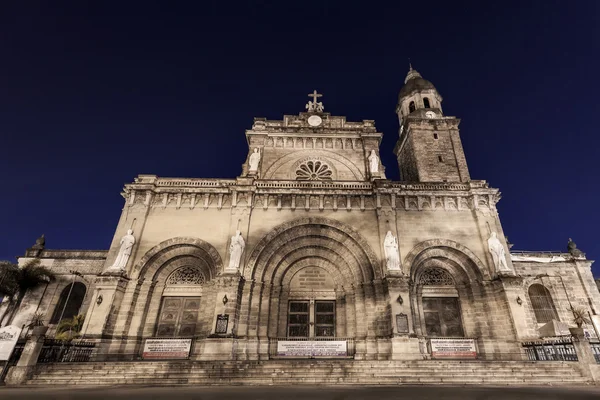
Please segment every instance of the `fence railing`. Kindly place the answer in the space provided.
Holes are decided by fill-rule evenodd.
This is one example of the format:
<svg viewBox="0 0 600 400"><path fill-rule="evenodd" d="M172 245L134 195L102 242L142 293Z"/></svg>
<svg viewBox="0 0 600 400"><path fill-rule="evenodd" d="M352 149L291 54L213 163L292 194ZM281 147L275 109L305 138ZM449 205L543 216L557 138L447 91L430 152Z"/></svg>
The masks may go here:
<svg viewBox="0 0 600 400"><path fill-rule="evenodd" d="M354 357L355 353L355 339L343 337L319 337L309 338L284 337L280 338L269 338L269 358L324 358ZM279 341L290 342L298 342L297 346L293 346L294 348L279 349ZM345 342L345 348L343 343L332 343L331 347L322 342Z"/></svg>
<svg viewBox="0 0 600 400"><path fill-rule="evenodd" d="M578 361L578 357L570 335L551 339L523 342L522 344L529 360L534 361Z"/></svg>
<svg viewBox="0 0 600 400"><path fill-rule="evenodd" d="M590 342L590 345L596 361L596 363L600 364L600 342Z"/></svg>
<svg viewBox="0 0 600 400"><path fill-rule="evenodd" d="M52 339L46 339L43 346L37 361L39 363L70 362L89 362L95 347L95 342L78 341L74 342L64 341Z"/></svg>

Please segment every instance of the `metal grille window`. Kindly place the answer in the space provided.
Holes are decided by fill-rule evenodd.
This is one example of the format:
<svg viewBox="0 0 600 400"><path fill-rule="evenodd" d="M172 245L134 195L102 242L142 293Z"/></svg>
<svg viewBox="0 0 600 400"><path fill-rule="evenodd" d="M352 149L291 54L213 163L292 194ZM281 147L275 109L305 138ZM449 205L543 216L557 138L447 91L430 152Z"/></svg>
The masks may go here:
<svg viewBox="0 0 600 400"><path fill-rule="evenodd" d="M309 337L309 301L290 301L289 305L288 322L288 337Z"/></svg>
<svg viewBox="0 0 600 400"><path fill-rule="evenodd" d="M164 297L159 318L156 336L161 337L179 337L192 336L195 334L200 304L200 297Z"/></svg>
<svg viewBox="0 0 600 400"><path fill-rule="evenodd" d="M535 284L530 286L528 292L529 296L536 319L538 323L547 323L554 319L559 320L551 295L547 288L540 284Z"/></svg>
<svg viewBox="0 0 600 400"><path fill-rule="evenodd" d="M315 301L315 337L335 337L335 301Z"/></svg>

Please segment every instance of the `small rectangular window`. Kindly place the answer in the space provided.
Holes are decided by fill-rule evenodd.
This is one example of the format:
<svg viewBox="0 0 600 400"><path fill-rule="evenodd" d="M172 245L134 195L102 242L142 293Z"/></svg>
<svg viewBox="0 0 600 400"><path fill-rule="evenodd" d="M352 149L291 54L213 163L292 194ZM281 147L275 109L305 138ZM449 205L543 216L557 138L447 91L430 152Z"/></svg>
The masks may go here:
<svg viewBox="0 0 600 400"><path fill-rule="evenodd" d="M433 136L436 141L438 138L439 138L437 133L434 133Z"/></svg>
<svg viewBox="0 0 600 400"><path fill-rule="evenodd" d="M440 155L438 155L438 160L439 162L443 162L443 157Z"/></svg>

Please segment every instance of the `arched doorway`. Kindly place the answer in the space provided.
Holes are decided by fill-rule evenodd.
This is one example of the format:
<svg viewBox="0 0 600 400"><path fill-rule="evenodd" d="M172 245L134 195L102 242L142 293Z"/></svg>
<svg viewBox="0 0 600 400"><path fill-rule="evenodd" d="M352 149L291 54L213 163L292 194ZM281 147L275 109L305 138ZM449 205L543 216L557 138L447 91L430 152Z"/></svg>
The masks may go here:
<svg viewBox="0 0 600 400"><path fill-rule="evenodd" d="M117 328L130 335L144 338L155 337L173 337L206 336L210 334L216 298L207 295L207 284L223 269L222 261L216 249L208 243L198 238L188 237L176 237L163 242L152 248L135 264L130 285L136 288L137 294L131 304L128 319L122 319Z"/></svg>
<svg viewBox="0 0 600 400"><path fill-rule="evenodd" d="M171 273L167 279L162 295L160 311L158 315L158 319L155 336L160 337L187 337L195 335L198 322L202 293L202 286L206 280L204 274L200 268L192 266L183 266Z"/></svg>
<svg viewBox="0 0 600 400"><path fill-rule="evenodd" d="M366 353L366 339L389 338L391 334L391 317L383 284L380 263L364 238L350 227L338 221L315 217L300 219L281 225L260 240L249 257L244 274L248 296L244 296L240 309L240 319L237 330L239 336L257 337L266 341L270 338L356 338L356 351ZM379 350L374 347L371 351L376 354Z"/></svg>
<svg viewBox="0 0 600 400"><path fill-rule="evenodd" d="M445 269L440 267L428 267L423 269L419 275L418 280L417 294L419 303L420 321L421 321L420 328L424 335L428 337L464 337L459 293L456 288L454 279L450 273Z"/></svg>

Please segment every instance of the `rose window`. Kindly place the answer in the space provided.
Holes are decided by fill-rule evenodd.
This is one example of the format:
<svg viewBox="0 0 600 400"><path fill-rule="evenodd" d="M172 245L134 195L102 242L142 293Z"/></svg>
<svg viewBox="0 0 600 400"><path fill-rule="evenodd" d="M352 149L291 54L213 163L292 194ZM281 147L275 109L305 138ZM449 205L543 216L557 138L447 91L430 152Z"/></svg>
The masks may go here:
<svg viewBox="0 0 600 400"><path fill-rule="evenodd" d="M296 180L309 181L328 180L332 180L332 176L333 172L328 165L320 161L307 161L298 166L298 168L296 171Z"/></svg>

